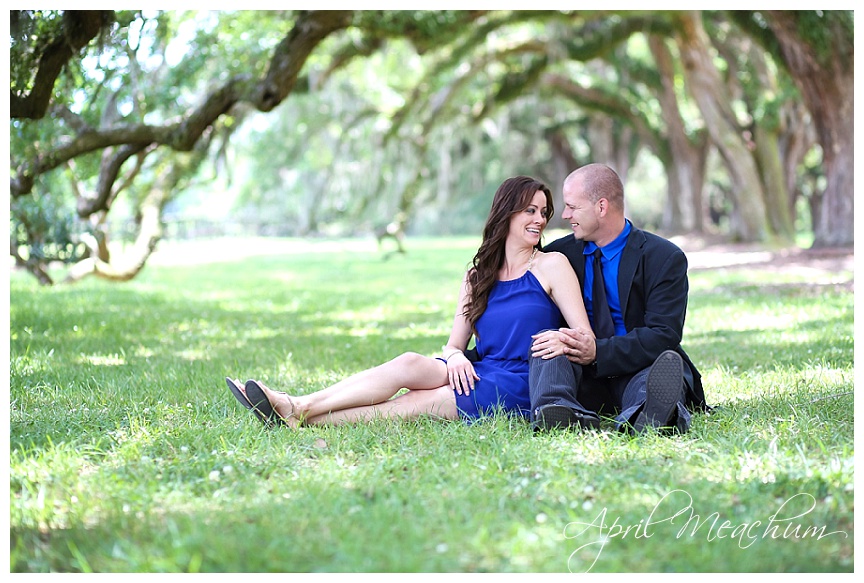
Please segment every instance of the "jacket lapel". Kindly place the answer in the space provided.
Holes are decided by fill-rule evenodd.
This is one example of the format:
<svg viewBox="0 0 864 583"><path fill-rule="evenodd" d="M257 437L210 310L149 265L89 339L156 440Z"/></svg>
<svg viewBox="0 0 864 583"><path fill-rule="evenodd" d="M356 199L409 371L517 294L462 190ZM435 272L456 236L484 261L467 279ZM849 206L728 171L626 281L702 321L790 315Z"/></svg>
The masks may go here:
<svg viewBox="0 0 864 583"><path fill-rule="evenodd" d="M646 242L646 238L641 230L633 227L627 239L620 261L618 275L618 287L621 312L626 322L627 306L634 277L643 253L642 249ZM583 272L584 270L584 260L583 262Z"/></svg>
<svg viewBox="0 0 864 583"><path fill-rule="evenodd" d="M580 286L584 288L585 264L585 258L583 253L584 247L584 241L574 239L574 246L573 255L574 259L570 261L574 267Z"/></svg>

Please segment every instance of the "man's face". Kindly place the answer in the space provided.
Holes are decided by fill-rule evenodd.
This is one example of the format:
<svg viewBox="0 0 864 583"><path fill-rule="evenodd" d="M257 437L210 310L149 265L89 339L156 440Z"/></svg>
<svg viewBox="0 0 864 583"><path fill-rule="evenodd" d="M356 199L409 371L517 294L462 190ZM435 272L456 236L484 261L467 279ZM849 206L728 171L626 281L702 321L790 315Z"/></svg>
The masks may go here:
<svg viewBox="0 0 864 583"><path fill-rule="evenodd" d="M565 207L562 214L562 218L570 223L575 237L587 241L596 241L600 228L600 201L592 204L583 187L582 181L577 178L564 185L562 193Z"/></svg>

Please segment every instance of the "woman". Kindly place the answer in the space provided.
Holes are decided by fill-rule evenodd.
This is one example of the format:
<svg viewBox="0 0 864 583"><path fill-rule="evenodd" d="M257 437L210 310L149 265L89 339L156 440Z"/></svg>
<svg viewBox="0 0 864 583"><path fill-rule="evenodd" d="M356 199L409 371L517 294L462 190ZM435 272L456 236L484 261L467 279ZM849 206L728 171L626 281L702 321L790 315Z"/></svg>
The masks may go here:
<svg viewBox="0 0 864 583"><path fill-rule="evenodd" d="M236 398L266 424L277 422L295 428L303 424L334 424L382 418L411 419L425 414L446 419L473 419L500 409L527 417L530 410L528 378L531 336L542 329L559 328L563 316L569 326L590 329L578 281L567 259L562 254L539 252L542 233L554 211L550 188L529 177L519 176L507 180L497 189L484 230L482 241L462 284L451 334L440 358L432 358L409 352L379 366L360 372L320 391L299 397L272 390L253 379L242 385L233 379L225 379ZM472 363L464 353L473 334L479 359ZM409 391L394 397L404 387Z"/></svg>

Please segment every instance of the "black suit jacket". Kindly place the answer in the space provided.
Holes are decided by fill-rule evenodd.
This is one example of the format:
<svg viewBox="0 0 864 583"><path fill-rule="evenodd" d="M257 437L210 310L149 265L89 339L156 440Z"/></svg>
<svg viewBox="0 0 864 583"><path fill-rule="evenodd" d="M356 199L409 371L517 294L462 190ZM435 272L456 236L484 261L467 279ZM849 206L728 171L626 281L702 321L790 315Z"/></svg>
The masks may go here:
<svg viewBox="0 0 864 583"><path fill-rule="evenodd" d="M681 346L689 289L686 257L681 249L671 242L654 234L640 230L633 226L621 257L618 276L619 294L627 335L597 340L597 367L590 367L595 377L610 377L633 374L650 366L664 350L673 349L681 355L684 362L684 375L687 386L685 404L691 409L707 409L700 374ZM549 244L543 251L559 251L567 257L583 286L585 270L584 242L569 234Z"/></svg>

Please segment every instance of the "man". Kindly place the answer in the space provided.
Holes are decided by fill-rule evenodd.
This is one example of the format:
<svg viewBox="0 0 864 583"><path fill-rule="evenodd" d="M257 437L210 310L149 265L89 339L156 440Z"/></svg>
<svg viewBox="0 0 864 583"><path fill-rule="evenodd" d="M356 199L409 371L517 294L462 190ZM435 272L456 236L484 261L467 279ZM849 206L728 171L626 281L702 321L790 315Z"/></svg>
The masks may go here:
<svg viewBox="0 0 864 583"><path fill-rule="evenodd" d="M561 427L598 428L601 415L616 413L617 428L640 433L650 428L672 428L685 433L690 427L691 411L706 408L700 374L680 346L688 297L687 260L682 250L666 239L634 227L624 216L624 197L622 181L610 167L592 163L569 174L563 186L564 210L561 217L570 222L574 234L555 240L543 250L562 252L569 260L578 277L593 330L563 328L542 332L533 338L529 383L534 428L540 430ZM598 260L600 271L594 271Z"/></svg>

